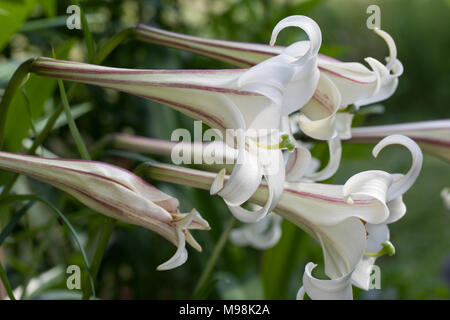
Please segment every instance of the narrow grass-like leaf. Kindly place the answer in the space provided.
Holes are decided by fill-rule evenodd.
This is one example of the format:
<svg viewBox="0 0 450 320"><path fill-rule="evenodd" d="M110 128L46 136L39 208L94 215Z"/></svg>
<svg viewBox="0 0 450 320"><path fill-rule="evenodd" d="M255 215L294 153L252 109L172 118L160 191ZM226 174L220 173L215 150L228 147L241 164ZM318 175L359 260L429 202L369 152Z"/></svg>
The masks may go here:
<svg viewBox="0 0 450 320"><path fill-rule="evenodd" d="M2 245L4 241L10 234L16 225L20 220L34 204L34 201L30 201L15 213L9 223L3 229L0 234L0 246Z"/></svg>
<svg viewBox="0 0 450 320"><path fill-rule="evenodd" d="M82 139L78 129L72 116L70 107L63 83L61 80L57 80L60 92L62 104L63 104L64 110L66 117L72 136L74 139L78 150L81 156L85 160L89 160L91 159L87 149Z"/></svg>
<svg viewBox="0 0 450 320"><path fill-rule="evenodd" d="M5 288L8 295L11 300L16 300L13 293L11 286L7 278L6 273L3 267L2 263L0 263L0 278Z"/></svg>
<svg viewBox="0 0 450 320"><path fill-rule="evenodd" d="M89 275L89 280L91 287L92 294L95 296L95 290L94 281L93 277L91 273L91 268L87 256L79 238L74 228L70 222L63 213L50 202L45 199L35 195L12 195L1 199L0 202L0 206L17 201L22 201L26 200L33 201L38 201L44 204L55 213L58 215L68 228L72 235L74 240L79 248L83 258L84 263Z"/></svg>
<svg viewBox="0 0 450 320"><path fill-rule="evenodd" d="M72 4L76 5L81 9L80 12L80 16L82 28L83 33L85 42L87 48L88 56L88 60L91 64L92 63L94 62L95 52L95 46L91 31L90 30L89 25L83 10L78 0L71 0Z"/></svg>
<svg viewBox="0 0 450 320"><path fill-rule="evenodd" d="M207 290L208 284L207 282L220 256L220 255L224 248L227 242L232 228L236 220L233 216L228 222L225 227L218 241L215 246L213 251L202 273L194 290L193 297L200 295L201 292L205 292Z"/></svg>

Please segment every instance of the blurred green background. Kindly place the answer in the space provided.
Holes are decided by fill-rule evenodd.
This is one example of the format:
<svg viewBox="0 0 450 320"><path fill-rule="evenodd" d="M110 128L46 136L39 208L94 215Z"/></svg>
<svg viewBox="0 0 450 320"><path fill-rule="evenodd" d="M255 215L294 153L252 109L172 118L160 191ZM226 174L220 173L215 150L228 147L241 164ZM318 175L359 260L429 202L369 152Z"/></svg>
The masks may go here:
<svg viewBox="0 0 450 320"><path fill-rule="evenodd" d="M97 0L81 2L97 47L125 27L141 23L181 33L231 40L268 43L272 29L279 20L290 15L302 14L312 17L321 27L323 39L321 52L344 61L362 62L369 55L383 62L388 50L382 39L366 28L367 6L375 3L381 7L381 27L392 35L396 43L399 57L405 68L396 93L384 103L386 113L369 115L361 119L360 125L370 125L450 118L450 58L450 0L392 0L386 1L338 0L290 0ZM208 192L164 184L155 185L179 198L182 211L196 207L212 226L211 232L198 232L194 235L204 249L201 254L189 249L189 261L173 271L156 272L156 266L170 257L175 249L166 240L142 228L121 224L115 229L102 263L98 279L98 297L108 299L190 299L202 271L231 215L220 198L210 197ZM355 297L362 299L450 299L450 213L444 206L439 194L444 187L450 187L450 165L425 153L423 170L416 184L403 198L409 210L404 218L391 226L391 239L397 250L396 256L380 258L377 262L381 269L381 290L361 291L354 289ZM294 299L300 285L305 264L310 261L321 264L323 260L320 246L295 226L284 220L282 238L276 246L263 252L227 244L217 263L206 291L200 298L221 299ZM72 3L60 0L0 0L0 84L3 89L19 63L32 56L50 55L53 47L58 58L88 61L82 31L66 29L66 8ZM9 280L15 288L57 266L61 267L52 281L39 285L34 298L76 298L78 293L65 290L65 267L70 264L83 265L80 254L74 247L67 231L45 208L35 204L3 245ZM144 136L169 139L172 131L180 127L194 129L192 120L163 106L130 95L83 85L70 105L75 106L85 103L85 110L92 110L77 119L77 124L87 145L92 146L108 133L125 132ZM103 65L131 68L171 69L176 68L228 68L232 66L189 53L129 40L118 47ZM8 129L8 150L20 152L20 140L33 124L53 110L58 97L54 81L33 76L26 88L27 102L25 96L18 93ZM410 166L410 154L401 148L389 147L376 160L371 157L371 146L344 144L341 167L330 183L343 183L355 173L370 169L383 169L390 172L405 172ZM56 204L69 218L87 247L103 222L102 217L54 189L23 177L17 185L16 192L35 192ZM78 157L69 129L64 125L51 133L45 142L45 147L61 157ZM133 169L138 162L113 150L105 150L98 159ZM278 44L287 45L304 37L301 31L291 28L281 34ZM323 146L317 146L317 156L327 159ZM7 15L2 8L14 8L14 13ZM12 206L6 218L20 206Z"/></svg>

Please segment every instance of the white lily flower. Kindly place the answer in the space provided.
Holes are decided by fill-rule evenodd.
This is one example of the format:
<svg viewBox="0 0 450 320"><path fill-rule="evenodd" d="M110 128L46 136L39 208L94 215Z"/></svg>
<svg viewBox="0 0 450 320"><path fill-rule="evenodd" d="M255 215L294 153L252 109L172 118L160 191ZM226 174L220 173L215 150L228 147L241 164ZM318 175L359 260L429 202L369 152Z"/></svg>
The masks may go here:
<svg viewBox="0 0 450 320"><path fill-rule="evenodd" d="M179 204L178 200L164 193L127 170L108 164L92 161L46 158L14 154L6 152L0 152L0 168L22 174L51 185L71 195L87 206L98 212L110 217L129 223L142 226L159 234L177 246L177 251L170 260L158 266L157 270L167 270L175 268L183 264L187 259L186 241L196 250L201 251L201 247L192 236L189 230L193 229L210 230L209 225L195 209L186 214L180 213L178 209Z"/></svg>
<svg viewBox="0 0 450 320"><path fill-rule="evenodd" d="M290 113L310 99L319 80L319 72L317 68L317 55L321 42L320 30L313 20L303 16L293 16L282 20L275 26L270 43L274 43L279 32L285 27L296 26L305 30L310 39L309 46L305 46L303 42L295 43L283 50L279 54L249 69L235 70L135 70L104 67L80 63L43 58L37 58L31 69L37 74L106 87L130 93L165 104L194 118L203 121L213 128L219 129L227 139L231 130L237 131L237 136L226 140L230 147L238 149L238 157L229 181L225 185L222 174L217 175L216 183L211 187L211 193L220 195L236 217L245 222L254 222L263 218L276 204L282 191L282 186L285 178L284 167L278 165L283 160L281 150L289 145L289 137L280 131L281 117ZM251 197L258 187L263 177L267 180L270 191L266 204L259 210L251 214L240 206ZM260 143L260 139L265 139L270 142L265 145Z"/></svg>
<svg viewBox="0 0 450 320"><path fill-rule="evenodd" d="M320 243L323 250L325 265L325 274L332 280L312 281L311 264L307 270L307 277L310 284L303 288L310 297L318 297L321 291L326 299L331 292L339 291L340 295L335 297L348 298L348 287L352 279L352 274L364 258L364 254L371 254L370 250L375 250L382 240L374 230L383 229L383 225L396 221L404 215L405 209L401 196L413 184L419 173L422 163L422 155L418 146L410 139L403 136L395 135L383 139L374 149L375 156L386 146L392 144L398 144L406 146L412 153L413 162L411 168L406 175L390 174L386 172L377 170L362 172L350 178L345 185L331 185L305 182L285 183L283 193L274 211L286 219L296 224ZM147 174L154 179L196 187L208 190L216 177L213 173L161 164L148 164ZM262 184L249 201L261 205L269 195L267 185ZM361 279L361 272L358 279L356 274L353 280L363 286L365 279ZM367 235L369 231L374 232L367 241ZM308 292L309 288L315 287L314 292Z"/></svg>
<svg viewBox="0 0 450 320"><path fill-rule="evenodd" d="M304 291L312 298L317 297L321 299L327 299L331 293L339 299L348 299L348 288L351 282L355 285L365 290L369 290L371 269L376 258L386 253L392 255L395 251L389 241L389 231L387 224L397 221L406 213L406 208L401 197L413 184L419 175L423 160L420 148L409 138L399 135L392 135L385 138L376 145L372 153L376 158L378 154L384 147L393 144L400 144L408 148L412 156L412 166L406 175L396 174L389 174L383 171L375 170L362 172L350 178L343 187L343 194L347 196L347 201L352 204L356 198L360 200L367 199L376 199L385 204L389 213L387 218L382 222L374 223L363 218L367 235L367 240L364 255L357 264L336 278L330 276L331 280L320 280L320 286L317 282L311 282L312 277L309 271L307 276L309 288L304 284L304 288L299 290L299 296L303 297Z"/></svg>
<svg viewBox="0 0 450 320"><path fill-rule="evenodd" d="M397 57L396 45L390 35L380 29L374 29L376 33L386 41L389 49L389 55L386 66L371 57L365 59L372 70L359 63L351 62L344 62L319 54L317 56L318 67L320 71L320 80L310 103L304 106L302 111L302 129L307 134L316 139L327 139L333 137L333 116L338 109L342 109L351 104L358 107L387 99L396 89L399 77L403 71L403 67ZM251 67L279 54L285 49L284 47L204 38L180 34L142 25L137 25L135 32L139 40L193 52L223 61L239 67ZM296 43L297 48L302 48L305 53L310 46L309 41L303 41ZM338 107L334 107L334 103L328 103L330 99L337 99ZM303 104L298 103L297 110L301 109ZM314 108L313 105L318 106L324 105L320 108Z"/></svg>
<svg viewBox="0 0 450 320"><path fill-rule="evenodd" d="M348 142L355 143L370 143L392 134L400 134L408 136L416 142L423 150L443 159L450 163L450 119L443 119L445 120L424 121L399 124L364 127L352 128L351 133L352 139Z"/></svg>
<svg viewBox="0 0 450 320"><path fill-rule="evenodd" d="M320 171L303 177L304 172L309 166L305 160L309 158L308 151L298 150L290 157L291 167L290 179L307 179L317 181L326 180L335 173L340 163L341 151L340 139L350 139L351 116L338 116L337 111L353 104L358 107L386 99L396 90L398 79L403 70L401 63L396 57L397 53L394 41L388 33L375 28L375 32L385 40L389 49L389 55L386 66L372 58L365 58L372 70L359 63L345 63L323 55L318 54L317 59L320 76L314 94L306 104L299 103L288 111L300 111L294 118L295 122L306 135L319 140L328 140L330 159L328 165ZM203 38L170 32L142 25L137 25L135 32L138 38L144 41L163 45L193 52L227 62L237 66L246 67L253 66L280 54L285 48L272 46L260 44L246 43ZM310 41L297 42L295 46L304 48L313 47L308 43L312 40L310 35ZM261 77L261 81L270 81ZM300 157L299 153L306 154ZM295 160L301 160L300 164Z"/></svg>
<svg viewBox="0 0 450 320"><path fill-rule="evenodd" d="M239 228L233 229L230 233L230 241L234 244L240 246L250 246L259 250L263 250L271 248L278 243L282 232L281 227L282 217L273 213L270 213L263 219L255 223L249 223Z"/></svg>

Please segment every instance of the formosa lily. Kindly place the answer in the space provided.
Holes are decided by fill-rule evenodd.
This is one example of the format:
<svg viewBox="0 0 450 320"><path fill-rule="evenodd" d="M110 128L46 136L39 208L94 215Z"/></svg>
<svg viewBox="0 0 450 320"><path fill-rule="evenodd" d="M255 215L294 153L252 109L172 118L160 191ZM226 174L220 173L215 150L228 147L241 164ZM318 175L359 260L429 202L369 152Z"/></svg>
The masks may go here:
<svg viewBox="0 0 450 320"><path fill-rule="evenodd" d="M166 270L175 268L183 264L187 259L186 241L196 250L201 251L201 247L195 240L189 230L193 229L210 230L209 223L194 209L188 214L180 213L178 208L179 204L178 200L164 193L132 173L128 171L115 166L99 162L91 161L63 159L54 159L0 152L0 168L22 174L51 185L71 195L90 208L107 216L129 223L142 226L159 234L174 244L177 248L176 252L170 260L158 266L157 270Z"/></svg>
<svg viewBox="0 0 450 320"><path fill-rule="evenodd" d="M303 177L317 181L328 179L335 173L339 165L341 154L341 147L340 142L342 131L349 132L351 125L352 116L348 114L339 118L336 112L352 104L357 107L381 101L392 95L398 84L398 77L402 74L403 68L396 56L397 52L393 39L384 31L375 28L375 32L387 42L389 50L389 55L386 66L371 57L365 59L372 70L359 63L347 63L319 54L317 60L320 73L319 81L313 96L306 104L298 103L296 107L288 110L301 111L295 118L295 122L306 135L319 140L328 140L330 159L328 165L322 170ZM220 60L241 67L251 67L280 54L285 48L278 46L273 46L273 40L269 45L237 42L204 38L170 32L143 25L138 25L135 31L137 38L143 41L154 43L193 52ZM290 162L300 159L298 154L302 154L302 161L291 167L291 178L300 179L304 170L309 167L305 160L309 157L307 150L301 148L291 157ZM299 42L295 45L305 52L310 45L309 41Z"/></svg>
<svg viewBox="0 0 450 320"><path fill-rule="evenodd" d="M399 219L406 211L401 198L402 194L408 190L417 178L422 164L422 155L418 146L410 139L403 136L395 135L383 139L375 148L373 153L376 157L380 150L391 144L402 144L412 152L413 164L406 175L392 175L384 171L374 170L360 173L350 178L345 185L331 185L315 183L298 182L294 183L290 182L285 183L283 192L274 212L297 225L319 242L323 250L326 274L332 280L320 280L312 278L311 271L314 265L308 264L304 278L304 287L299 294L300 298L305 291L311 298L351 298L351 284L353 273L358 268L353 280L359 286L364 288L368 281L361 266L366 254L370 255L380 239L374 234L370 236L374 229ZM215 174L208 172L169 165L152 163L148 164L147 175L153 179L186 185L208 190L215 181ZM265 203L268 193L267 185L262 184L249 201L259 205ZM369 241L366 235L369 231Z"/></svg>
<svg viewBox="0 0 450 320"><path fill-rule="evenodd" d="M387 225L399 220L406 212L406 208L401 197L413 184L419 175L423 160L420 148L409 138L399 135L391 135L384 139L375 146L372 154L376 157L385 146L392 144L401 144L408 148L412 155L412 166L406 175L396 174L389 174L383 171L373 170L360 173L350 178L343 187L343 194L348 196L347 201L352 204L354 196L368 199L373 198L385 203L389 213L388 217L382 223L373 223L363 219L367 235L365 251L359 262L352 269L336 278L329 280L320 280L313 277L311 272L315 265L310 263L306 266L303 281L303 287L299 290L297 298L301 300L306 292L312 299L347 299L352 297L351 288L351 283L365 290L369 290L371 269L377 257L387 254L392 255L396 252L389 240L389 230Z"/></svg>
<svg viewBox="0 0 450 320"><path fill-rule="evenodd" d="M401 63L397 58L397 52L395 44L390 35L379 29L373 30L386 41L389 49L389 55L386 66L371 57L365 59L372 70L359 63L351 62L343 62L324 55L318 54L317 62L320 73L320 79L312 99L302 108L303 104L298 103L296 110L301 110L302 115L301 128L310 136L317 139L328 139L335 134L333 129L334 115L338 109L342 109L351 104L358 107L387 99L396 89L399 77L403 70ZM143 25L138 25L135 30L137 38L144 41L188 51L220 60L235 66L244 67L251 67L280 54L286 49L281 46L275 46L272 40L269 45L220 40L198 37L171 32ZM304 52L311 46L308 40L295 43L299 53Z"/></svg>
<svg viewBox="0 0 450 320"><path fill-rule="evenodd" d="M321 42L320 29L314 21L304 16L293 16L282 20L275 26L272 36L272 44L283 27L296 26L304 29L310 38L308 47L303 42L295 43L283 50L279 54L249 69L229 70L135 70L104 67L80 63L43 58L37 58L32 65L33 73L115 89L163 103L196 119L204 121L208 125L221 131L224 137L230 137L230 130L235 130L237 137L233 137L232 141L226 140L229 146L238 150L238 158L230 178L225 185L222 176L218 175L210 193L218 193L225 201L234 215L243 221L256 221L263 218L276 204L280 196L284 179L284 166L277 165L282 161L282 149L289 145L287 136L280 130L282 117L286 116L307 102L312 96L319 80L319 72L317 68L317 55ZM262 208L252 214L240 206L249 199L258 187L263 177L267 180L270 195ZM261 138L266 139L271 143L264 145L257 142ZM262 149L264 156L257 155Z"/></svg>
<svg viewBox="0 0 450 320"><path fill-rule="evenodd" d="M351 139L347 142L354 143L371 143L391 134L402 134L407 136L414 140L423 150L443 159L450 163L450 119L446 119L444 120L439 120L387 125L353 128L351 131Z"/></svg>

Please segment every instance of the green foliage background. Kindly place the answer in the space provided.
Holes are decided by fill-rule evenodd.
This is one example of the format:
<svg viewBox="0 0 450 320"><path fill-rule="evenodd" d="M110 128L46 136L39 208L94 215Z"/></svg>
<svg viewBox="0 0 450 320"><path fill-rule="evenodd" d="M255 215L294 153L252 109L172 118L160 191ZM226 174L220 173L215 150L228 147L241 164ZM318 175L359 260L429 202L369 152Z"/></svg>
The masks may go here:
<svg viewBox="0 0 450 320"><path fill-rule="evenodd" d="M450 45L450 2L442 0L392 0L388 1L322 0L97 0L81 2L97 47L119 31L138 22L181 33L232 40L267 43L274 25L284 17L296 14L308 15L319 23L323 36L322 53L347 61L362 62L364 57L371 56L381 61L388 52L384 42L366 27L366 8L371 3L381 7L381 25L396 41L399 57L405 68L397 92L383 104L387 112L361 118L361 125L370 125L450 118L450 63L448 52ZM119 223L110 239L97 282L98 297L109 299L189 299L202 271L230 216L222 200L205 191L156 183L158 187L178 197L183 209L197 208L212 226L211 232L198 232L195 236L204 249L201 254L190 250L188 263L172 271L156 272L156 266L170 257L175 249L166 240L142 228ZM391 226L391 239L397 250L396 256L380 258L377 262L382 272L382 289L366 292L354 291L356 297L364 299L450 299L450 212L444 208L439 193L445 187L450 187L450 166L446 163L425 153L422 173L415 185L404 197L409 210L404 218ZM323 260L320 247L303 232L285 220L282 239L275 247L263 252L227 244L216 266L207 288L200 298L231 299L293 299L300 285L305 264L310 261L320 264ZM0 85L4 88L16 67L29 56L50 56L54 47L57 58L88 61L82 31L66 29L66 9L72 2L60 0L0 0ZM78 292L65 290L65 268L70 264L83 265L81 255L72 245L68 232L45 207L35 203L3 245L8 276L14 288L56 266L62 266L63 270L54 280L38 285L39 289L29 298L79 298ZM107 134L121 132L170 140L171 131L181 126L193 130L192 120L161 105L128 95L91 86L81 86L72 102L72 107L89 101L88 112L76 120L85 143L91 148ZM54 109L59 97L55 80L32 76L25 86L26 97L19 92L14 101L7 128L7 149L16 152L21 150L21 141L39 121ZM105 65L129 68L171 69L176 68L231 68L226 64L192 54L129 40L118 47L105 61ZM104 221L102 217L61 192L32 180L21 178L15 192L36 193L55 204L72 222L91 256L92 242ZM369 169L382 169L392 172L405 172L410 164L409 154L403 150L392 147L384 151L376 161L371 155L371 146L344 145L341 167L331 183L344 183L352 174ZM79 157L67 126L63 126L53 131L45 142L45 147L60 156L70 158ZM132 169L139 163L112 150L105 150L98 159ZM299 30L290 29L282 32L278 43L287 45L305 36ZM0 220L5 224L20 207L15 205L1 210ZM326 159L325 146L317 146L317 156Z"/></svg>

